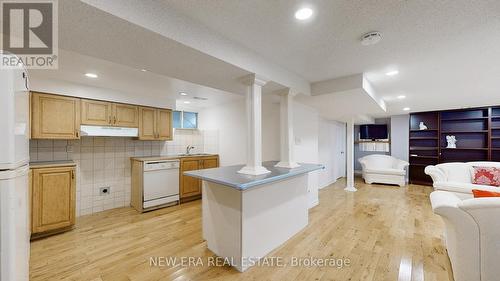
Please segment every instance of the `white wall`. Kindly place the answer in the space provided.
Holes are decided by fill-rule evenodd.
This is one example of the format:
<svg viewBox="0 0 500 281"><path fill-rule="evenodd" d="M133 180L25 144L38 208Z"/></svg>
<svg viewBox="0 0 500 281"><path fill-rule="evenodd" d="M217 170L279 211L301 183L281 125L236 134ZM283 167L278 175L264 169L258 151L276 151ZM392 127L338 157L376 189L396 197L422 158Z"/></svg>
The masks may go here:
<svg viewBox="0 0 500 281"><path fill-rule="evenodd" d="M401 115L391 116L391 155L399 159L403 160L408 161L409 153L409 115Z"/></svg>
<svg viewBox="0 0 500 281"><path fill-rule="evenodd" d="M157 107L162 107L175 109L175 100L171 100L164 97L153 96L146 93L137 93L135 94L120 92L114 90L90 86L59 80L54 80L43 78L39 78L34 75L30 75L29 82L29 86L30 90L48 93L52 93L56 94L93 99L110 101L148 106Z"/></svg>
<svg viewBox="0 0 500 281"><path fill-rule="evenodd" d="M295 162L312 163L319 163L318 143L319 123L319 114L312 108L296 102L294 104L294 120L293 120L295 140L294 151ZM319 187L318 180L318 175L319 171L309 173L308 186L310 207L316 206L319 202L318 191Z"/></svg>
<svg viewBox="0 0 500 281"><path fill-rule="evenodd" d="M221 166L236 165L246 163L246 142L247 138L246 123L246 114L245 99L236 101L200 110L198 117L200 130L207 131L218 131L218 153L220 156L220 162ZM262 109L262 122L263 150L262 157L263 161L279 160L279 106L280 105L264 99Z"/></svg>
<svg viewBox="0 0 500 281"><path fill-rule="evenodd" d="M220 160L222 166L242 164L246 163L246 116L245 101L241 100L205 109L199 111L199 128L204 131L207 130L218 130L218 139ZM313 109L300 103L294 103L294 124L295 143L294 147L295 161L300 162L319 163L318 154L318 142L319 120L318 113ZM279 112L279 104L268 98L263 98L262 119L263 150L262 157L263 161L279 160L280 145ZM318 200L318 176L316 172L310 174L309 180L310 200L311 205L317 204Z"/></svg>

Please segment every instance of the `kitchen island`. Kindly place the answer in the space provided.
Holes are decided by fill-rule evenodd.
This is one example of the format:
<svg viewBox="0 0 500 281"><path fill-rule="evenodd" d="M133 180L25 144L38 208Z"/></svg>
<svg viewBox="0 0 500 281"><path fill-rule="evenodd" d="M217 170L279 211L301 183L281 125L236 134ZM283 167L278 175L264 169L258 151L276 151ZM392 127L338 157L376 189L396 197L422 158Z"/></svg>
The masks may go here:
<svg viewBox="0 0 500 281"><path fill-rule="evenodd" d="M256 176L237 173L244 165L229 166L217 168L184 172L184 175L198 178L203 180L202 201L203 236L210 250L220 257L227 259L238 270L242 272L258 262L262 258L281 245L305 227L308 223L308 174L316 170L323 169L324 165L314 164L302 164L298 167L290 169L274 167L277 161L269 161L262 164L271 172L263 175Z"/></svg>

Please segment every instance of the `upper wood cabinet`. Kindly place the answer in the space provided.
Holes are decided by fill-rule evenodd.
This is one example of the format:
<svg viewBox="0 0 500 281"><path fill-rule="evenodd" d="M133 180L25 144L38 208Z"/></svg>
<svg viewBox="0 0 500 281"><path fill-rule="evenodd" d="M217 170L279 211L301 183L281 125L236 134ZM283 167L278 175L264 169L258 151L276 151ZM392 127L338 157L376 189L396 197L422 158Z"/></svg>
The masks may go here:
<svg viewBox="0 0 500 281"><path fill-rule="evenodd" d="M141 107L139 110L139 139L144 140L155 140L157 135L156 134L156 109L152 108Z"/></svg>
<svg viewBox="0 0 500 281"><path fill-rule="evenodd" d="M157 121L158 139L161 140L171 140L173 139L172 118L172 111L170 110L162 109L158 109L157 112Z"/></svg>
<svg viewBox="0 0 500 281"><path fill-rule="evenodd" d="M138 127L139 123L138 112L138 106L123 104L114 103L112 106L113 118L113 125L119 127Z"/></svg>
<svg viewBox="0 0 500 281"><path fill-rule="evenodd" d="M112 119L112 104L108 102L99 101L93 100L89 100L81 99L81 124L88 125L103 125L101 126L111 125Z"/></svg>
<svg viewBox="0 0 500 281"><path fill-rule="evenodd" d="M140 107L139 112L139 140L172 140L172 110L144 107Z"/></svg>
<svg viewBox="0 0 500 281"><path fill-rule="evenodd" d="M34 234L62 229L72 226L75 222L75 202L76 194L75 167L58 167L56 168L45 168L33 169L33 175L32 216L32 233Z"/></svg>
<svg viewBox="0 0 500 281"><path fill-rule="evenodd" d="M133 105L122 104L107 102L92 100L87 100L83 99L81 102L81 112L82 116L80 124L87 125L114 126L119 127L138 127L138 107Z"/></svg>
<svg viewBox="0 0 500 281"><path fill-rule="evenodd" d="M39 93L33 92L31 98L32 103L31 106L32 110L31 114L32 118L32 132L31 136L35 139L79 139L80 119L80 99L76 98Z"/></svg>
<svg viewBox="0 0 500 281"><path fill-rule="evenodd" d="M172 140L173 136L172 117L172 111L169 109L164 109L117 103L95 100L75 98L71 97L33 92L31 94L31 138L36 139L80 139L80 125L126 127L139 128L139 140Z"/></svg>

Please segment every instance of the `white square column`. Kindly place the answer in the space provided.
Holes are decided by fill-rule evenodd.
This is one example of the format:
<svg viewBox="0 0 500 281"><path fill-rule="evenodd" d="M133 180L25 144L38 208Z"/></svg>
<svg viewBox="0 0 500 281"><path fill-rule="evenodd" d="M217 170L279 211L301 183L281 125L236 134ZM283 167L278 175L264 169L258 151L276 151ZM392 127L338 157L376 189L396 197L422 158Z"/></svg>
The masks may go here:
<svg viewBox="0 0 500 281"><path fill-rule="evenodd" d="M347 177L345 191L354 192L358 191L357 190L354 184L354 160L355 162L354 155L354 121L352 118L348 120L347 125L346 141L347 151L347 155L346 159L347 169L346 168L347 173Z"/></svg>
<svg viewBox="0 0 500 281"><path fill-rule="evenodd" d="M262 103L262 88L268 81L253 74L252 74L243 78L241 81L248 85L246 96L247 126L247 159L246 166L241 169L238 173L253 175L259 175L271 172L262 166L262 121L261 117Z"/></svg>
<svg viewBox="0 0 500 281"><path fill-rule="evenodd" d="M301 166L295 162L294 163L293 152L294 133L293 131L293 98L295 94L289 88L280 93L280 162L275 165L276 167L289 168L293 168Z"/></svg>

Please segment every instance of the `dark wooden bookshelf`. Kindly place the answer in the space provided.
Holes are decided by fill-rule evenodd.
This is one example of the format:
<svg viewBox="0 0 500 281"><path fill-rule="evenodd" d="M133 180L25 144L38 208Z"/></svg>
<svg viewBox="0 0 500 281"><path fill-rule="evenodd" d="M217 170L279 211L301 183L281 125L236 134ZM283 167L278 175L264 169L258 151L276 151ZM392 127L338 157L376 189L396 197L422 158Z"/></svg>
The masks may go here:
<svg viewBox="0 0 500 281"><path fill-rule="evenodd" d="M440 138L436 137L411 137L410 140L437 140Z"/></svg>
<svg viewBox="0 0 500 281"><path fill-rule="evenodd" d="M409 135L410 149L409 153L410 165L410 183L432 185L432 179L424 173L425 166L434 165L441 163L456 162L483 161L500 161L500 106L494 107L485 107L429 112L414 113L410 114L410 128ZM454 135L457 139L457 148L447 148L446 135ZM424 122L429 130L419 130L419 122Z"/></svg>
<svg viewBox="0 0 500 281"><path fill-rule="evenodd" d="M410 143L409 160L410 165L409 167L410 183L417 184L427 184L432 181L431 178L424 173L425 166L438 164L439 159L440 133L439 113L435 112L425 112L423 113L410 114L410 132L409 145ZM423 122L428 128L422 131L419 127L420 122Z"/></svg>

